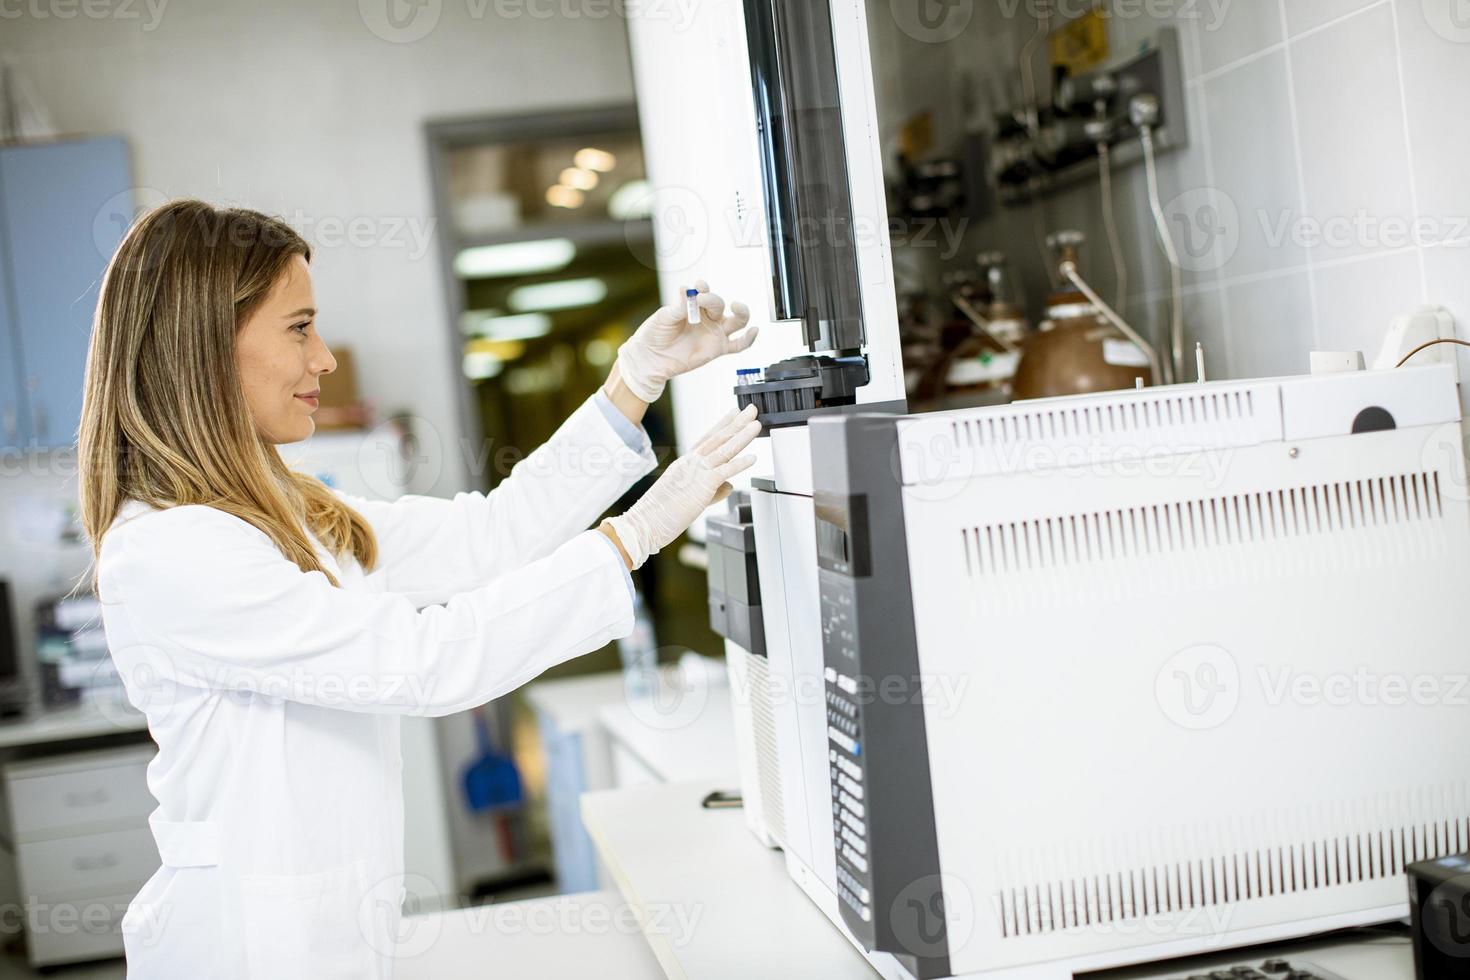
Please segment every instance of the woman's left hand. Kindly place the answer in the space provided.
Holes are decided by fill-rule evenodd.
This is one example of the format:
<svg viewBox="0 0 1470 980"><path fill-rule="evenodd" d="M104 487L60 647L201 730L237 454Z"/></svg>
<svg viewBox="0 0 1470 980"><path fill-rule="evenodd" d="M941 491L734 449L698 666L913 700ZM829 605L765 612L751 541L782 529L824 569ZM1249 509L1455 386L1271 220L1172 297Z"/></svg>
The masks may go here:
<svg viewBox="0 0 1470 980"><path fill-rule="evenodd" d="M722 355L746 350L756 338L758 327L749 325L749 309L738 301L731 304L729 313L725 313L725 300L709 291L703 279L693 284L698 293L700 320L695 324L688 323L683 295L676 305L662 307L646 320L629 340L620 347L618 355L619 371L624 382L635 395L646 402L657 401L669 379L703 365Z"/></svg>

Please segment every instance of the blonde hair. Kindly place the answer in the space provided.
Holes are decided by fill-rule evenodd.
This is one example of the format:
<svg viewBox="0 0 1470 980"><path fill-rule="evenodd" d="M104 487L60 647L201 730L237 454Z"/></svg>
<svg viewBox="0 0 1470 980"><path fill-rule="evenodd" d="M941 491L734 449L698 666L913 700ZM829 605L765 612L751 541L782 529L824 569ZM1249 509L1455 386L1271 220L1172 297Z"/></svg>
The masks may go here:
<svg viewBox="0 0 1470 980"><path fill-rule="evenodd" d="M94 551L93 580L103 538L125 500L136 499L157 507L202 504L230 513L264 532L284 555L304 571L321 571L336 585L340 584L321 564L303 525L336 555L348 552L367 570L376 563L376 542L368 522L315 478L291 471L254 425L240 384L235 351L236 331L268 295L297 254L310 261L310 246L284 222L251 210L215 207L199 200L175 200L150 212L132 226L106 269L89 346L79 438L80 502L83 522Z"/></svg>

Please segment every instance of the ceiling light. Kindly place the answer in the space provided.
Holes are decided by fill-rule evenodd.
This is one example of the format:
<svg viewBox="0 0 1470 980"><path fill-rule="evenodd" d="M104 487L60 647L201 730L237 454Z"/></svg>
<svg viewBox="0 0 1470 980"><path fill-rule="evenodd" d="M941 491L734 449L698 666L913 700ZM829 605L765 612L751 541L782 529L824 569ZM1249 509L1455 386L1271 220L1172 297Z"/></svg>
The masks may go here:
<svg viewBox="0 0 1470 980"><path fill-rule="evenodd" d="M496 341L517 341L538 338L550 334L552 323L551 317L544 313L535 312L514 315L487 317L480 321L477 332L486 339Z"/></svg>
<svg viewBox="0 0 1470 980"><path fill-rule="evenodd" d="M578 167L572 167L561 170L559 177L560 184L583 191L589 191L597 186L599 179L598 174L591 170Z"/></svg>
<svg viewBox="0 0 1470 980"><path fill-rule="evenodd" d="M479 310L467 310L462 312L459 320L461 332L468 337L480 336L482 332L482 324L487 320L500 315L502 311L494 309L481 309Z"/></svg>
<svg viewBox="0 0 1470 980"><path fill-rule="evenodd" d="M459 277L466 279L526 275L555 271L567 266L577 254L574 243L565 237L468 248L459 252L454 261L454 270Z"/></svg>
<svg viewBox="0 0 1470 980"><path fill-rule="evenodd" d="M546 311L591 305L600 302L606 297L607 289L605 282L599 278L584 278L540 283L517 287L508 294L508 306L516 312Z"/></svg>
<svg viewBox="0 0 1470 980"><path fill-rule="evenodd" d="M568 209L580 207L585 199L583 192L573 187L560 184L548 188L546 195L547 202L556 207L568 208Z"/></svg>
<svg viewBox="0 0 1470 980"><path fill-rule="evenodd" d="M580 150L575 154L574 161L577 167L600 172L610 172L616 165L616 157L610 152L596 148L588 147Z"/></svg>
<svg viewBox="0 0 1470 980"><path fill-rule="evenodd" d="M466 378L476 381L487 380L500 374L505 364L498 358L488 353L476 351L470 351L463 356L463 372Z"/></svg>
<svg viewBox="0 0 1470 980"><path fill-rule="evenodd" d="M475 338L465 342L464 349L466 353L487 354L507 362L519 358L525 352L525 344L518 341L503 341Z"/></svg>
<svg viewBox="0 0 1470 980"><path fill-rule="evenodd" d="M608 341L598 338L594 338L585 344L583 354L589 364L599 367L608 367L616 357L616 348Z"/></svg>
<svg viewBox="0 0 1470 980"><path fill-rule="evenodd" d="M609 198L607 207L610 216L617 220L645 219L651 217L654 200L651 186L648 181L641 179L628 181L616 189Z"/></svg>

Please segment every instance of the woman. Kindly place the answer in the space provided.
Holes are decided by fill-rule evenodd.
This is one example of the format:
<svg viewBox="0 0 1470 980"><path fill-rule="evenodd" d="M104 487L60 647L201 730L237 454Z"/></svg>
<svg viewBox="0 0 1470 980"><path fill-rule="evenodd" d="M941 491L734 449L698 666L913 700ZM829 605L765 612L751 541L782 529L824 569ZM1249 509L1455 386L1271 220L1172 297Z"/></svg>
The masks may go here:
<svg viewBox="0 0 1470 980"><path fill-rule="evenodd" d="M586 528L656 461L638 422L669 378L752 342L747 309L703 292L700 324L688 326L683 304L658 310L623 346L605 386L491 493L380 503L351 498L286 468L274 446L310 436L319 378L335 365L317 330L307 244L283 223L257 213L177 200L146 215L126 236L105 273L89 355L81 436L81 500L108 641L131 702L144 711L158 750L147 777L159 805L149 818L163 864L134 899L122 924L131 978L386 978L402 899L403 811L398 715L454 713L503 695L552 666L629 634L634 623L630 570L676 538L754 459L743 452L760 429L752 411L727 416L623 515Z"/></svg>

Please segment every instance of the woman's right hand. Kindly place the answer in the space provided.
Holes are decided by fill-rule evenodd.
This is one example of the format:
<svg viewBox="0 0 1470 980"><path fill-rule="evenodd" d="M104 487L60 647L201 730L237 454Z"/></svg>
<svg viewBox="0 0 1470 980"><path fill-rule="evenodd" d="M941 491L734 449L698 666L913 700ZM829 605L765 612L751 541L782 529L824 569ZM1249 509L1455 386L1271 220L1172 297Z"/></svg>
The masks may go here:
<svg viewBox="0 0 1470 980"><path fill-rule="evenodd" d="M691 451L671 464L649 490L623 515L607 519L607 524L628 556L630 568L638 568L652 554L671 543L691 525L704 510L730 493L729 479L750 467L756 461L754 454L739 455L762 430L752 404L741 411L731 411L697 443Z"/></svg>

